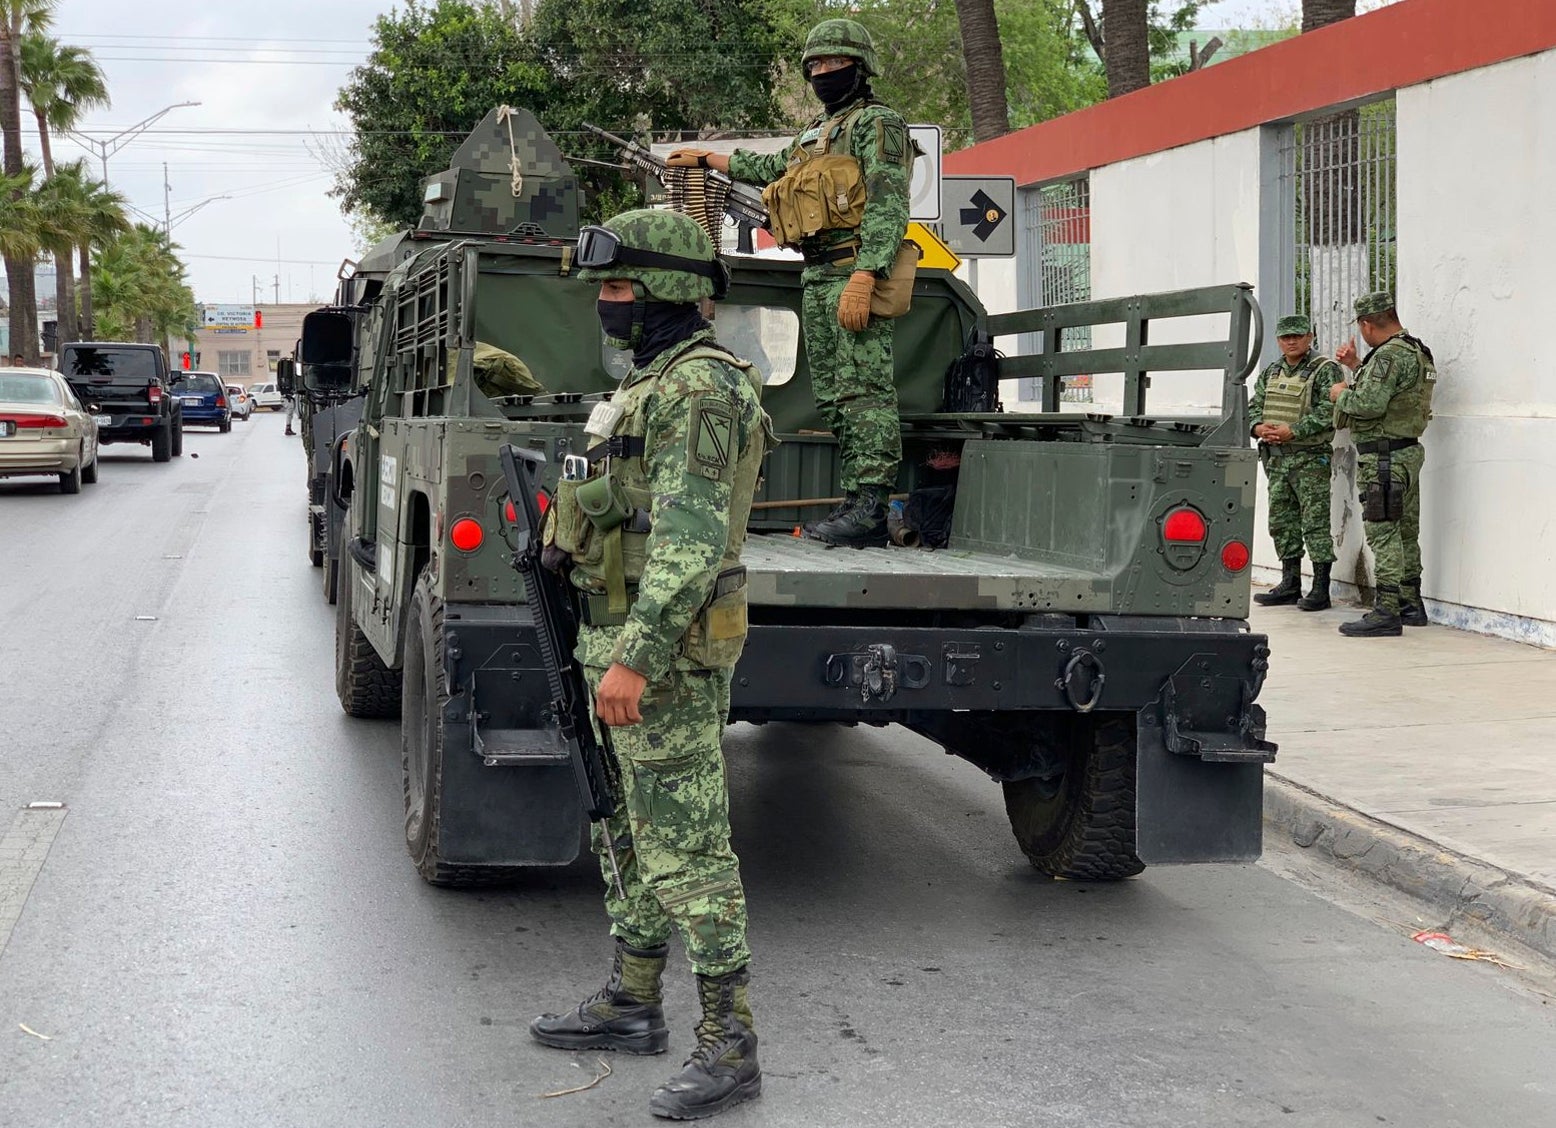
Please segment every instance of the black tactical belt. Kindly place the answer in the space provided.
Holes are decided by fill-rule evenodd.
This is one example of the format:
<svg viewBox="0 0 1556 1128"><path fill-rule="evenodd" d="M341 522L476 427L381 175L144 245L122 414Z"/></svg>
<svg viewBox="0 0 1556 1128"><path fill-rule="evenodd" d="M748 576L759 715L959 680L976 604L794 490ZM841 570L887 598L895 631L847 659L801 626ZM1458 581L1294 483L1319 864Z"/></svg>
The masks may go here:
<svg viewBox="0 0 1556 1128"><path fill-rule="evenodd" d="M804 262L806 266L827 265L858 257L860 246L856 243L850 243L817 253L804 255Z"/></svg>
<svg viewBox="0 0 1556 1128"><path fill-rule="evenodd" d="M1420 445L1418 439L1412 438L1410 439L1386 439L1357 443L1355 448L1359 454L1373 454L1390 452Z"/></svg>
<svg viewBox="0 0 1556 1128"><path fill-rule="evenodd" d="M617 436L600 443L586 451L586 456L592 464L607 458L620 459L642 457L646 449L645 439L641 436L626 437Z"/></svg>

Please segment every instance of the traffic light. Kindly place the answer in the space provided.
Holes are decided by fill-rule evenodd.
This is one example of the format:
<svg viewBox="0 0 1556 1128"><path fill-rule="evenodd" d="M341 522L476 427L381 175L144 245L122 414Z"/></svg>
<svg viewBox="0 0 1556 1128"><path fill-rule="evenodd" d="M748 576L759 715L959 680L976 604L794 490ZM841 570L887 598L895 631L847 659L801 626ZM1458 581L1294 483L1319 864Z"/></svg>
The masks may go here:
<svg viewBox="0 0 1556 1128"><path fill-rule="evenodd" d="M183 369L188 370L192 368L192 355L188 352L183 352L181 355L181 364Z"/></svg>
<svg viewBox="0 0 1556 1128"><path fill-rule="evenodd" d="M262 311L256 308L254 316L254 326L257 330L262 328Z"/></svg>

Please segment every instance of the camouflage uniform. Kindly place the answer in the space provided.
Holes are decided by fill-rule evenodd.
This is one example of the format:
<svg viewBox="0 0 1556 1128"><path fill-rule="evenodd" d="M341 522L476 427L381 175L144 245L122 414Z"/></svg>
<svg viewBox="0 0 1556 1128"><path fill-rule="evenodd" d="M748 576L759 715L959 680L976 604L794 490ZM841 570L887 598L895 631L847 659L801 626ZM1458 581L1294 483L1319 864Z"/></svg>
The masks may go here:
<svg viewBox="0 0 1556 1128"><path fill-rule="evenodd" d="M1282 358L1270 364L1256 380L1249 413L1251 429L1263 424L1266 388L1272 379L1312 372L1307 412L1290 425L1294 436L1290 442L1278 444L1260 443L1269 483L1269 532L1281 561L1301 560L1305 543L1309 558L1316 564L1335 561L1330 515L1331 449L1334 433L1330 387L1344 379L1338 364L1311 349L1295 366ZM1276 327L1304 334L1310 331L1306 318L1282 318Z"/></svg>
<svg viewBox="0 0 1556 1128"><path fill-rule="evenodd" d="M1364 534L1373 553L1377 589L1376 610L1391 616L1400 615L1403 603L1419 607L1422 566L1419 542L1420 478L1425 452L1418 440L1429 423L1436 370L1429 348L1402 330L1372 350L1358 371L1353 384L1335 402L1335 426L1349 426L1358 451L1357 481L1364 508ZM1392 296L1375 292L1356 301L1357 317L1386 312L1394 308ZM1381 468L1387 463L1394 488L1389 496L1379 488Z"/></svg>
<svg viewBox="0 0 1556 1128"><path fill-rule="evenodd" d="M853 332L839 325L837 309L851 273L866 270L885 280L897 255L908 224L910 174L913 152L902 116L877 101L863 84L854 99L814 118L786 150L769 155L737 149L730 157L730 174L736 180L768 186L784 175L801 149L814 150L847 126L848 151L860 164L867 195L859 227L828 230L806 240L799 248L806 257L802 322L813 392L818 408L839 442L842 491L851 496L878 489L883 499L894 484L901 457L901 438L892 346L893 321L872 316L863 331ZM827 20L812 31L802 62L832 54L856 58L866 77L876 72L875 54L867 33L851 20ZM853 243L859 247L855 256L825 261Z"/></svg>
<svg viewBox="0 0 1556 1128"><path fill-rule="evenodd" d="M698 302L722 292L713 244L693 220L673 212L631 211L579 236L582 281L631 281L634 302L601 301L608 343L634 349L651 340L611 401L597 406L586 427L590 465L588 480L559 482L544 533L548 552L568 553L585 615L576 654L596 695L612 665L624 666L646 679L638 723L612 726L621 803L592 841L606 879L606 904L618 950L607 986L566 1013L541 1015L529 1027L536 1040L558 1048L660 1053L669 1045L660 989L670 932L678 932L697 980L703 1015L693 1056L652 1095L650 1112L674 1120L704 1116L760 1094L761 1074L748 987L745 899L728 820L728 790L720 741L730 707L730 679L747 635L745 572L738 564L770 424L759 403L760 373L717 347L711 327L696 316ZM619 308L631 305L631 335L613 333ZM620 893L607 848L607 834L619 867Z"/></svg>

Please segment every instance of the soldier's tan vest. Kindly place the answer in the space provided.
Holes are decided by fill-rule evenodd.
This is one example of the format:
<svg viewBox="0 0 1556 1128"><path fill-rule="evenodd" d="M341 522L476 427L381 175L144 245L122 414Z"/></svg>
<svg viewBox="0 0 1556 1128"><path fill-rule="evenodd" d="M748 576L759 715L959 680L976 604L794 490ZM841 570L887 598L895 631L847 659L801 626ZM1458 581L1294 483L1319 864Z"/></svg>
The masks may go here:
<svg viewBox="0 0 1556 1128"><path fill-rule="evenodd" d="M1417 339L1405 333L1399 333L1370 354L1362 372L1377 361L1387 348L1397 347L1415 354L1421 367L1421 377L1412 388L1401 391L1390 400L1383 416L1376 419L1348 419L1354 441L1363 442L1382 438L1397 439L1420 438L1431 419L1436 377L1435 363L1429 350Z"/></svg>
<svg viewBox="0 0 1556 1128"><path fill-rule="evenodd" d="M872 103L868 101L805 131L792 150L786 173L763 190L763 199L769 211L769 230L780 245L798 248L802 241L828 231L858 228L864 217L866 187L860 162L853 156L852 131L858 118Z"/></svg>
<svg viewBox="0 0 1556 1128"><path fill-rule="evenodd" d="M661 379L679 365L696 360L712 360L741 372L759 402L762 383L758 368L713 345L698 343L671 357L657 373L650 370L591 415L587 439L592 449L621 452L595 457L587 482L560 482L546 526L544 540L573 556L572 580L590 602L592 625L611 625L625 622L646 563L653 493L643 455L649 403ZM713 669L733 667L743 648L747 627L745 570L740 563L755 488L770 429L768 417L759 408L743 449L728 453L734 463L727 538L711 594L682 639L677 653L688 665ZM736 392L736 433L738 437L740 396Z"/></svg>
<svg viewBox="0 0 1556 1128"><path fill-rule="evenodd" d="M1269 424L1282 424L1293 426L1312 410L1315 376L1326 359L1311 352L1295 370L1287 371L1282 362L1276 361L1266 381L1262 407L1262 422ZM1326 445L1330 436L1321 434L1281 445L1289 450Z"/></svg>

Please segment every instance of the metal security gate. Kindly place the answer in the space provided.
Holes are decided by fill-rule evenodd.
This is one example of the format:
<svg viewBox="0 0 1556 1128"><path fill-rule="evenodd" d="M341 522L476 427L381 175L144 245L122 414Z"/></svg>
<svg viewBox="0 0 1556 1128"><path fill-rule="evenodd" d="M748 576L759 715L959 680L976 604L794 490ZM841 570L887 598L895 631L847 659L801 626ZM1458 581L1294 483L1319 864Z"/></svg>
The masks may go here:
<svg viewBox="0 0 1556 1128"><path fill-rule="evenodd" d="M1396 289L1396 155L1395 102L1391 99L1317 121L1298 123L1281 155L1282 189L1295 212L1295 311L1311 315L1320 348L1329 353L1354 335L1353 303L1357 297L1374 290ZM1275 317L1287 311L1265 311Z"/></svg>
<svg viewBox="0 0 1556 1128"><path fill-rule="evenodd" d="M1018 280L1018 304L1025 309L1090 300L1090 207L1089 180L1084 178L1039 188L1021 190L1020 274ZM1068 376L1060 399L1075 402L1092 402L1092 376L1088 375ZM1060 350L1091 348L1091 329L1087 327L1064 331ZM1024 378L1019 385L1019 398L1024 401L1041 400L1040 381ZM1023 351L1036 351L1036 340L1022 343Z"/></svg>

